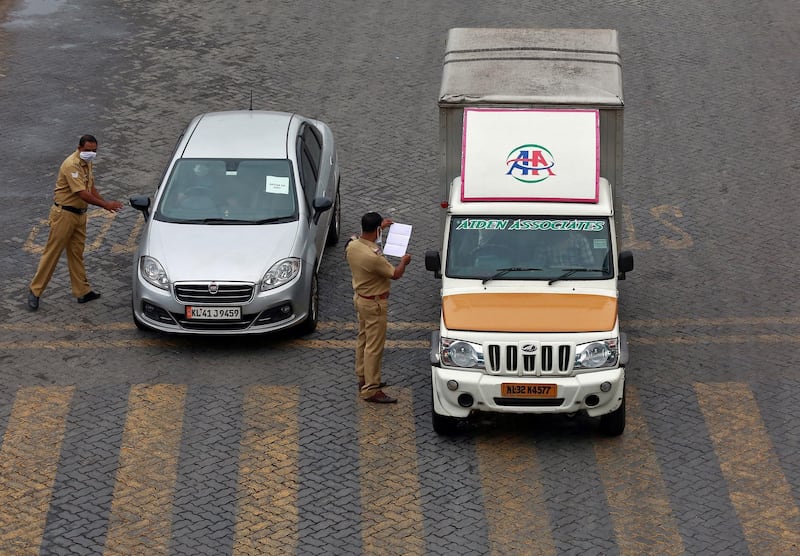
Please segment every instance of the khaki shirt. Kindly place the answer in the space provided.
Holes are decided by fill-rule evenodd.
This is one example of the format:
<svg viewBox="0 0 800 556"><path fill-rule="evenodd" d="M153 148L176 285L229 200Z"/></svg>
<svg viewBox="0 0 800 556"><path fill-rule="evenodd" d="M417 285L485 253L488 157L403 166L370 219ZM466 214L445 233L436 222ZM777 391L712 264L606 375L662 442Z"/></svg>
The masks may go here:
<svg viewBox="0 0 800 556"><path fill-rule="evenodd" d="M54 193L54 201L59 205L64 206L64 205L82 209L87 208L88 204L76 193L83 190L91 192L94 186L94 181L92 163L88 163L80 158L79 151L76 151L66 158L61 165L59 170Z"/></svg>
<svg viewBox="0 0 800 556"><path fill-rule="evenodd" d="M370 241L359 238L349 242L346 251L346 255L352 274L352 286L355 293L365 296L374 296L389 292L392 277L395 271L394 266L386 259L378 245Z"/></svg>

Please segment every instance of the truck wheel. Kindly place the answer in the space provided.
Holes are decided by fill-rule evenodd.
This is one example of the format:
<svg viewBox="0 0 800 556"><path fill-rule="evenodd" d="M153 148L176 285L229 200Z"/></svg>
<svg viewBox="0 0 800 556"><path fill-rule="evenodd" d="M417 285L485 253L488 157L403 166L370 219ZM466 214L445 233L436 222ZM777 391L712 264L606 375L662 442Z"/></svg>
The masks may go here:
<svg viewBox="0 0 800 556"><path fill-rule="evenodd" d="M623 396L622 401L618 409L610 413L600 417L600 430L604 435L612 437L621 435L625 429L626 419L626 397L623 390Z"/></svg>
<svg viewBox="0 0 800 556"><path fill-rule="evenodd" d="M339 240L341 223L341 206L339 189L337 185L337 191L334 205L332 208L332 213L326 240L326 245L329 246L335 245Z"/></svg>
<svg viewBox="0 0 800 556"><path fill-rule="evenodd" d="M455 434L458 430L459 425L464 419L440 415L436 413L432 400L431 410L432 408L432 422L434 431L439 435L448 436Z"/></svg>
<svg viewBox="0 0 800 556"><path fill-rule="evenodd" d="M316 329L318 322L319 296L318 283L316 272L312 277L311 288L307 318L298 327L298 331L300 335L307 335L313 333Z"/></svg>

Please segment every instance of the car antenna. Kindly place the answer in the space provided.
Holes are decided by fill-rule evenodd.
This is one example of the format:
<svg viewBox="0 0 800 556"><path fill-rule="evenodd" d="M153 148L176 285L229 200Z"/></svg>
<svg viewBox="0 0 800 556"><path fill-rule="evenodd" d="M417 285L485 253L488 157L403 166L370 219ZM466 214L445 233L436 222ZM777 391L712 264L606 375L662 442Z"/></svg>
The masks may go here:
<svg viewBox="0 0 800 556"><path fill-rule="evenodd" d="M253 109L253 93L251 88L250 95L250 105L249 110L252 111Z"/></svg>

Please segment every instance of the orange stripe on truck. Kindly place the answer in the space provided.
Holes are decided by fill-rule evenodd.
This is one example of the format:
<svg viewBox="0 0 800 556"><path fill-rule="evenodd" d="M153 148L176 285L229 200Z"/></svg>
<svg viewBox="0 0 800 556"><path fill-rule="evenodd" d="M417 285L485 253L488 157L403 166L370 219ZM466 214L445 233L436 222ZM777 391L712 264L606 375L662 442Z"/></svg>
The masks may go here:
<svg viewBox="0 0 800 556"><path fill-rule="evenodd" d="M453 330L509 332L583 332L608 331L613 328L617 317L617 299L609 296L581 294L480 293L476 294L459 294L444 296L442 302L442 312L446 328Z"/></svg>

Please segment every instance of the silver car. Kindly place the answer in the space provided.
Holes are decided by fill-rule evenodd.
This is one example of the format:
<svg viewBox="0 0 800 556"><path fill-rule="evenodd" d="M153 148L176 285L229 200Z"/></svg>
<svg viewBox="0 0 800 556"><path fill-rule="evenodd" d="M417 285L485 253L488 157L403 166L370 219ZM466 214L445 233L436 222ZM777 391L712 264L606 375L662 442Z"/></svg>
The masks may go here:
<svg viewBox="0 0 800 556"><path fill-rule="evenodd" d="M194 118L179 140L153 200L146 196L131 196L130 204L144 214L145 223L133 267L132 317L137 327L175 333L220 335L263 333L296 326L300 333L312 333L317 326L319 301L317 274L325 246L337 243L340 232L339 170L333 134L327 124L295 114L252 110L208 113Z"/></svg>

